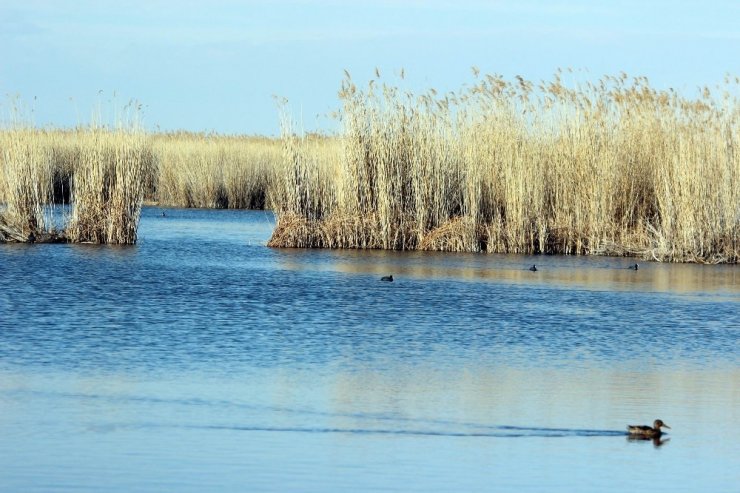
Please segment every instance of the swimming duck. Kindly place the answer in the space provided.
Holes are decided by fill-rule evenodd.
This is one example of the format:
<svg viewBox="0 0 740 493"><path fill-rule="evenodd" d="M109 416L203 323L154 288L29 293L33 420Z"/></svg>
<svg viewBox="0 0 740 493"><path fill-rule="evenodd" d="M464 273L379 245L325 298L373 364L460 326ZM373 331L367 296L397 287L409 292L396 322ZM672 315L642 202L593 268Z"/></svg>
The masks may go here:
<svg viewBox="0 0 740 493"><path fill-rule="evenodd" d="M537 266L533 264L529 269L530 271L534 271L532 272L539 270L535 267Z"/></svg>
<svg viewBox="0 0 740 493"><path fill-rule="evenodd" d="M634 270L638 270L639 268L639 264L635 263L635 264L628 267L629 269Z"/></svg>
<svg viewBox="0 0 740 493"><path fill-rule="evenodd" d="M393 276L391 275L389 276L383 276L381 279L381 281L393 282Z"/></svg>
<svg viewBox="0 0 740 493"><path fill-rule="evenodd" d="M670 429L671 428L660 419L656 419L653 424L653 427L648 426L644 425L627 425L628 434L642 437L651 438L660 437L662 434L661 426L662 427Z"/></svg>

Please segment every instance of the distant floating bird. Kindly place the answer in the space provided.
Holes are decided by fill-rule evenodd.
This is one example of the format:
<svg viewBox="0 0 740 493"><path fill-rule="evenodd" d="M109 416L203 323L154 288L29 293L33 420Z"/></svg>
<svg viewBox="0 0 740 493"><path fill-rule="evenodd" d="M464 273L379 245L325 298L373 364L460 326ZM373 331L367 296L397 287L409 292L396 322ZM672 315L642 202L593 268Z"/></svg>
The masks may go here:
<svg viewBox="0 0 740 493"><path fill-rule="evenodd" d="M389 282L393 282L393 276L391 275L389 276L384 276L379 280Z"/></svg>
<svg viewBox="0 0 740 493"><path fill-rule="evenodd" d="M662 434L662 427L670 429L671 428L660 419L656 419L653 424L653 427L648 426L644 425L628 425L627 428L629 435L650 438L660 437Z"/></svg>
<svg viewBox="0 0 740 493"><path fill-rule="evenodd" d="M628 267L629 269L634 270L638 270L639 268L639 264L635 263L635 264Z"/></svg>
<svg viewBox="0 0 740 493"><path fill-rule="evenodd" d="M536 266L536 265L533 264L529 269L530 271L534 271L533 272L538 270Z"/></svg>
<svg viewBox="0 0 740 493"><path fill-rule="evenodd" d="M166 217L166 214L163 210L162 215L162 217Z"/></svg>

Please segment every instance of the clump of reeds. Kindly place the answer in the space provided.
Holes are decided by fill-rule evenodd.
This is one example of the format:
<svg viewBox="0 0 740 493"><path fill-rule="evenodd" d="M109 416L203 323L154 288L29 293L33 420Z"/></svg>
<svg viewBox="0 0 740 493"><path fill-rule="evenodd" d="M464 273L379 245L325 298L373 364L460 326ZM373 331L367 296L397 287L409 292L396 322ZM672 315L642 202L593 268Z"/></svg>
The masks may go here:
<svg viewBox="0 0 740 493"><path fill-rule="evenodd" d="M568 87L560 71L552 81L536 84L519 77L510 82L499 76L484 76L459 93L439 95L432 89L419 97L373 79L366 90L359 90L349 77L342 83L340 118L344 129L333 145L318 146L315 139L300 137L287 124L283 135L285 160L273 198L279 222L270 245L352 248L425 249L456 251L632 255L671 261L737 262L740 257L740 158L737 150L740 133L740 108L736 95L738 80L727 79L717 96L707 88L695 99L652 88L645 78L603 77L601 81Z"/></svg>
<svg viewBox="0 0 740 493"><path fill-rule="evenodd" d="M67 237L73 242L116 244L136 244L138 224L145 190L145 181L153 159L148 138L142 131L135 129L125 129L113 131L93 128L79 134L79 153L72 180L72 212L67 229Z"/></svg>
<svg viewBox="0 0 740 493"><path fill-rule="evenodd" d="M182 133L155 136L153 147L157 162L157 171L153 186L156 191L152 197L162 205L186 207L250 209L265 209L268 198L268 190L272 183L277 162L280 160L280 144L278 140L259 137L237 136L226 136Z"/></svg>
<svg viewBox="0 0 740 493"><path fill-rule="evenodd" d="M19 242L48 240L58 236L48 207L53 195L53 171L49 149L44 143L40 132L34 129L18 127L0 134L0 147L2 151L0 158L0 180L2 193L0 199L4 205L0 210L0 242L12 241Z"/></svg>
<svg viewBox="0 0 740 493"><path fill-rule="evenodd" d="M18 126L0 131L0 207L3 211L0 241L26 241L32 231L38 241L59 240L67 233L69 241L111 243L135 242L142 190L145 198L166 205L186 207L238 208L262 209L267 208L281 152L279 140L261 137L208 135L184 133L147 135L133 126L113 129L99 126L81 127L74 129L42 129ZM48 216L51 212L49 204L65 204L71 212L65 233L58 229L53 237Z"/></svg>
<svg viewBox="0 0 740 493"><path fill-rule="evenodd" d="M113 130L95 127L66 130L47 130L19 127L0 132L2 151L0 160L0 218L0 241L39 242L55 242L60 241L127 244L135 243L140 210L147 177L151 172L153 158L148 138L142 131L121 129ZM62 210L55 210L54 204L63 204Z"/></svg>

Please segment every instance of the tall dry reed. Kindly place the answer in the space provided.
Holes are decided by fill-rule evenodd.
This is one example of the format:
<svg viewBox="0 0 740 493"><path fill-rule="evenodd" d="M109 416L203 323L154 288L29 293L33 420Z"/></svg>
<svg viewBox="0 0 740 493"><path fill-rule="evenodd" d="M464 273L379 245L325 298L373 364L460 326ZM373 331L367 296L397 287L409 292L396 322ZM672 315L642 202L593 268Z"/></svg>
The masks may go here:
<svg viewBox="0 0 740 493"><path fill-rule="evenodd" d="M72 213L67 230L67 237L73 242L83 242L113 244L134 244L137 240L137 230L145 189L145 180L148 170L154 164L149 140L145 133L137 129L110 131L93 128L77 136L80 140L78 161L74 171L72 187Z"/></svg>
<svg viewBox="0 0 740 493"><path fill-rule="evenodd" d="M184 207L265 209L268 191L274 179L274 172L281 158L279 141L262 137L205 135L207 134L179 133L154 136L153 149L158 165L153 184L155 191L152 198L164 205Z"/></svg>
<svg viewBox="0 0 740 493"><path fill-rule="evenodd" d="M0 195L4 208L0 210L0 241L35 241L36 237L52 234L53 222L49 215L48 205L51 201L53 190L53 173L49 148L43 145L41 134L37 130L25 128L16 128L0 134L1 163Z"/></svg>
<svg viewBox="0 0 740 493"><path fill-rule="evenodd" d="M645 78L605 77L598 82L570 86L562 81L567 74L558 72L552 81L536 84L519 77L510 82L499 76L476 77L476 84L457 93L438 95L433 89L419 97L374 79L365 90L359 90L349 77L342 83L340 118L344 129L334 145L317 146L315 140L299 136L286 124L284 135L284 167L274 194L278 223L270 245L501 252L632 255L668 261L737 262L740 257L740 180L738 79L728 79L714 92L706 87L696 99L652 88Z"/></svg>
<svg viewBox="0 0 740 493"><path fill-rule="evenodd" d="M133 127L113 129L91 126L67 130L57 129L18 128L0 131L0 181L1 241L27 241L32 231L39 242L62 239L77 242L110 243L135 243L142 197L164 205L187 207L217 207L265 209L281 155L279 140L260 137L211 135L184 133L148 135ZM49 204L68 204L71 212L62 231L50 230Z"/></svg>
<svg viewBox="0 0 740 493"><path fill-rule="evenodd" d="M61 241L130 244L136 242L136 234L146 178L151 172L153 161L149 139L142 131L121 129L115 130L91 127L71 130L45 130L33 128L8 129L0 133L0 144L3 150L0 161L0 202L4 204L0 220L0 241ZM51 205L59 203L68 205L65 213L55 211Z"/></svg>

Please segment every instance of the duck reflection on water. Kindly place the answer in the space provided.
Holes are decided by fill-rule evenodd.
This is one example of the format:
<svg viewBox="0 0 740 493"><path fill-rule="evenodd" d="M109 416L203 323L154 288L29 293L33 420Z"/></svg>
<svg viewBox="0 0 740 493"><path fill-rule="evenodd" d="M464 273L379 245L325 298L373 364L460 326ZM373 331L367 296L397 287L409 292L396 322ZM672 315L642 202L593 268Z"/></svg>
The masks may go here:
<svg viewBox="0 0 740 493"><path fill-rule="evenodd" d="M671 438L667 438L663 436L657 436L651 437L639 435L628 435L626 439L630 442L643 442L652 441L654 447L660 447L669 442Z"/></svg>

